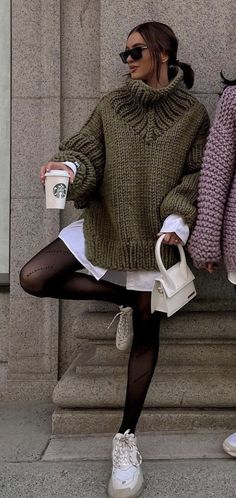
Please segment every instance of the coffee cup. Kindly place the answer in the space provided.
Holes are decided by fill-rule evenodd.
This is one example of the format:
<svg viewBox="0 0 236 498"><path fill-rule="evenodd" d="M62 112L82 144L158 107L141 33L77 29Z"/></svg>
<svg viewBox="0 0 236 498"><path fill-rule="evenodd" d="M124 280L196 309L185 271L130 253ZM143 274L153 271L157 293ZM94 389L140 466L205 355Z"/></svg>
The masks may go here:
<svg viewBox="0 0 236 498"><path fill-rule="evenodd" d="M64 170L50 170L45 175L45 182L46 204L46 209L64 209L66 200L69 181L69 174Z"/></svg>

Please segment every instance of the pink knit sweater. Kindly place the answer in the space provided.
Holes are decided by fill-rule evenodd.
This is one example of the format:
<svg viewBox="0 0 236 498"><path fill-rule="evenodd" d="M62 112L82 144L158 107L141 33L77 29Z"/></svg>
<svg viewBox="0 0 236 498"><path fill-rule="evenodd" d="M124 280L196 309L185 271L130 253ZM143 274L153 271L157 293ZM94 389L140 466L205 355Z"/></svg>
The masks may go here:
<svg viewBox="0 0 236 498"><path fill-rule="evenodd" d="M218 263L223 259L228 271L236 271L236 85L226 89L220 99L217 107L215 119L209 135L204 155L202 169L199 182L198 213L196 225L190 239L188 247L191 256L196 267L203 267L208 263Z"/></svg>

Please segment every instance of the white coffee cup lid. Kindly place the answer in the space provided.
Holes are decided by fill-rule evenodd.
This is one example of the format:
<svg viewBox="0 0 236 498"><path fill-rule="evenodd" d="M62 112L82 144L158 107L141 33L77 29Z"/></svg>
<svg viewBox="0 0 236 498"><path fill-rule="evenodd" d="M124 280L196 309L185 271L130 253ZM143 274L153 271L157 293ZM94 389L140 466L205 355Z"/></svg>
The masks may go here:
<svg viewBox="0 0 236 498"><path fill-rule="evenodd" d="M63 170L52 170L47 172L46 171L45 176L60 176L69 177L69 175L67 171Z"/></svg>

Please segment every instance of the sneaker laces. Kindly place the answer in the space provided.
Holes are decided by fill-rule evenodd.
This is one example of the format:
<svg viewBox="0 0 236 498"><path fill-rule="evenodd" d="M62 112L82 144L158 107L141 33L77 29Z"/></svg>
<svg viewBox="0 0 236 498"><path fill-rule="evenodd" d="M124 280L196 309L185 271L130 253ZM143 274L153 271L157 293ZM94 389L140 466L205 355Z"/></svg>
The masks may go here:
<svg viewBox="0 0 236 498"><path fill-rule="evenodd" d="M124 321L125 315L129 314L131 309L130 307L125 308L121 307L120 313L119 311L116 315L115 315L110 323L107 328L109 329L117 318L120 317L124 324Z"/></svg>
<svg viewBox="0 0 236 498"><path fill-rule="evenodd" d="M113 452L113 465L115 468L119 468L123 465L128 465L132 464L133 466L138 467L142 462L142 458L140 453L137 448L134 435L130 433L129 429L123 434L117 434L115 438L115 442Z"/></svg>

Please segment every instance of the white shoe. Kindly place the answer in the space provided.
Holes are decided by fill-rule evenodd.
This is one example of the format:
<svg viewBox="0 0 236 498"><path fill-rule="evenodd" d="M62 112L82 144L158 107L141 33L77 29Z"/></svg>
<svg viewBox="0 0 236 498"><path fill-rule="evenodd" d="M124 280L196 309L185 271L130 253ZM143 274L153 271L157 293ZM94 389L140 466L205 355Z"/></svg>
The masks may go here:
<svg viewBox="0 0 236 498"><path fill-rule="evenodd" d="M128 429L124 434L118 433L114 436L113 443L112 457L113 465L112 473L108 487L108 494L109 498L136 498L140 495L144 488L144 483L143 474L140 466L142 462L142 458L138 450L136 443L136 437Z"/></svg>
<svg viewBox="0 0 236 498"><path fill-rule="evenodd" d="M236 433L233 433L227 437L223 443L223 448L225 452L234 457L236 457Z"/></svg>
<svg viewBox="0 0 236 498"><path fill-rule="evenodd" d="M116 318L119 317L119 321L117 326L116 337L116 346L118 350L125 351L129 351L131 347L132 343L133 335L133 321L132 317L133 311L131 307L126 307L120 306L120 312L117 313L110 324L108 328L111 326Z"/></svg>

